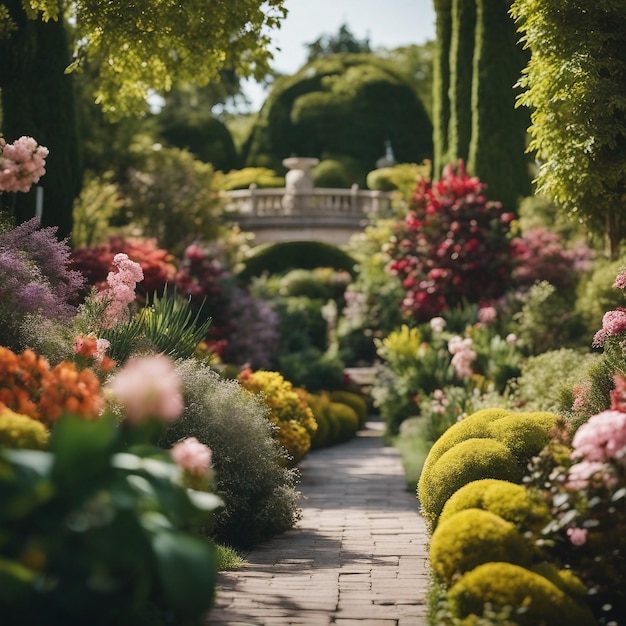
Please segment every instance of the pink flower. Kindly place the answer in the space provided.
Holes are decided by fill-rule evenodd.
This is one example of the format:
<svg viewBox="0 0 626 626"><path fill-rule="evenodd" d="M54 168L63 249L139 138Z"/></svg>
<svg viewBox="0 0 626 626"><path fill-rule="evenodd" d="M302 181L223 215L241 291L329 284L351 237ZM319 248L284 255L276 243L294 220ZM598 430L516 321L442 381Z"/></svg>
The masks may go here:
<svg viewBox="0 0 626 626"><path fill-rule="evenodd" d="M431 329L435 332L442 332L446 326L446 322L444 318L440 317L433 317L429 322Z"/></svg>
<svg viewBox="0 0 626 626"><path fill-rule="evenodd" d="M626 413L613 410L607 410L593 416L577 430L572 441L572 458L581 458L587 461L597 461L604 462L608 460L622 460L626 455Z"/></svg>
<svg viewBox="0 0 626 626"><path fill-rule="evenodd" d="M180 382L172 361L164 355L131 358L109 383L108 388L120 404L124 407L127 420L131 423L141 423L151 418L155 418L165 421L175 421L183 411L184 405L182 396L180 392Z"/></svg>
<svg viewBox="0 0 626 626"><path fill-rule="evenodd" d="M518 339L517 335L513 333L508 333L505 339L505 341L508 343L513 344L517 343Z"/></svg>
<svg viewBox="0 0 626 626"><path fill-rule="evenodd" d="M603 317L602 324L602 329L596 332L593 339L592 346L602 346L607 337L616 335L622 332L626 331L626 309L619 308L615 310L606 312Z"/></svg>
<svg viewBox="0 0 626 626"><path fill-rule="evenodd" d="M590 391L590 384L584 384L575 384L572 390L574 397L572 408L575 411L583 409L586 403L588 395Z"/></svg>
<svg viewBox="0 0 626 626"><path fill-rule="evenodd" d="M621 289L625 289L626 287L626 271L622 271L617 275L614 283L613 286L614 287Z"/></svg>
<svg viewBox="0 0 626 626"><path fill-rule="evenodd" d="M211 465L212 457L212 453L210 448L200 442L195 437L191 437L182 440L175 444L171 450L171 455L174 461L182 468L190 473L202 476L207 472Z"/></svg>
<svg viewBox="0 0 626 626"><path fill-rule="evenodd" d="M565 485L568 489L577 490L583 490L587 488L591 477L600 472L604 472L606 468L604 463L597 461L581 461L581 462L573 464L569 469Z"/></svg>
<svg viewBox="0 0 626 626"><path fill-rule="evenodd" d="M488 324L494 321L497 317L497 311L494 307L490 306L482 307L478 310L478 315L479 321L483 324Z"/></svg>
<svg viewBox="0 0 626 626"><path fill-rule="evenodd" d="M575 546L583 546L586 542L588 533L587 529L577 528L568 528L566 532L571 542Z"/></svg>
<svg viewBox="0 0 626 626"><path fill-rule="evenodd" d="M33 184L36 184L45 173L45 159L49 153L47 148L39 145L32 137L22 136L12 144L7 144L5 140L0 137L0 191L17 192L28 192Z"/></svg>
<svg viewBox="0 0 626 626"><path fill-rule="evenodd" d="M103 316L103 323L106 328L111 328L118 322L127 320L129 316L128 306L135 300L135 292L136 284L145 278L140 264L133 261L124 253L117 253L114 258L113 263L117 271L110 271L107 277L108 287L97 294L97 298L108 303Z"/></svg>

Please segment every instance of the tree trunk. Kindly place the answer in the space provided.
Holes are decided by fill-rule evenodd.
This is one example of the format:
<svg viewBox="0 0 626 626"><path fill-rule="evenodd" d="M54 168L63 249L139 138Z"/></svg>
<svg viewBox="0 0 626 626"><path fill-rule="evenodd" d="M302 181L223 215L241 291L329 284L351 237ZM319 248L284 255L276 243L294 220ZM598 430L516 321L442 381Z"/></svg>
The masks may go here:
<svg viewBox="0 0 626 626"><path fill-rule="evenodd" d="M43 226L58 226L58 237L65 238L71 234L73 201L79 193L82 179L75 103L72 77L64 72L71 59L63 18L55 21L28 20L18 0L7 0L5 4L18 27L6 41L0 41L0 85L2 101L2 132L8 144L23 135L32 136L39 144L47 147L50 153L46 161L46 173L38 184L43 190L43 205L42 222ZM28 193L18 193L15 199L15 215L17 224L35 217L36 192L34 188Z"/></svg>

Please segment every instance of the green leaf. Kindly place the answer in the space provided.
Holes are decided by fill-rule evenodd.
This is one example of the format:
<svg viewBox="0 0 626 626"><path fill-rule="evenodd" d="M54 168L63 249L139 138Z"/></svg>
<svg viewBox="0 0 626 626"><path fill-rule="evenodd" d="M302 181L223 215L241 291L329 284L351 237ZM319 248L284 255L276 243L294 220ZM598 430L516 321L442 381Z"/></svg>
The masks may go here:
<svg viewBox="0 0 626 626"><path fill-rule="evenodd" d="M224 505L223 500L216 495L212 493L188 489L187 493L192 503L199 508L206 511L214 510Z"/></svg>
<svg viewBox="0 0 626 626"><path fill-rule="evenodd" d="M209 609L212 603L216 581L217 570L214 547L210 542L186 534L166 531L164 532L155 532L152 538L152 546L155 554L158 575L163 588L164 599L168 606L179 618L196 619Z"/></svg>

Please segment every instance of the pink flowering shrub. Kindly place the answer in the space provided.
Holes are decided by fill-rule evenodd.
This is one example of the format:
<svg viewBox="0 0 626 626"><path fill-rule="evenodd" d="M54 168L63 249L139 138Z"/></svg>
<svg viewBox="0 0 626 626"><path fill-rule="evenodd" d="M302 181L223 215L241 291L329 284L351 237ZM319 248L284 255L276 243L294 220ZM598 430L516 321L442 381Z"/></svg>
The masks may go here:
<svg viewBox="0 0 626 626"><path fill-rule="evenodd" d="M543 532L545 539L543 547L556 559L560 566L571 569L589 587L588 597L599 624L617 623L626 613L626 378L620 375L615 377L615 388L611 393L611 408L590 417L572 436L565 431L531 463L529 481L543 491L552 510L553 518Z"/></svg>
<svg viewBox="0 0 626 626"><path fill-rule="evenodd" d="M7 144L6 140L0 136L0 192L28 192L33 184L36 184L45 173L45 159L49 153L47 148L38 144L32 137L22 136L11 144Z"/></svg>
<svg viewBox="0 0 626 626"><path fill-rule="evenodd" d="M113 260L114 270L109 272L107 279L107 287L97 293L96 300L106 303L102 322L104 328L111 328L120 322L124 322L130 320L130 311L129 306L136 300L135 290L137 283L143 280L143 271L139 264L130 260L126 254L121 253L116 255Z"/></svg>
<svg viewBox="0 0 626 626"><path fill-rule="evenodd" d="M126 421L131 424L139 424L151 419L156 419L167 422L172 422L179 418L184 408L183 400L180 389L180 380L177 374L172 360L162 355L156 355L147 357L132 357L116 374L106 387L117 403L122 405Z"/></svg>
<svg viewBox="0 0 626 626"><path fill-rule="evenodd" d="M593 255L591 249L584 245L571 248L565 248L558 234L541 227L534 227L511 241L511 253L514 258L514 266L512 275L515 283L520 286L529 286L543 279L561 290L574 289L582 273L588 271L592 265Z"/></svg>
<svg viewBox="0 0 626 626"><path fill-rule="evenodd" d="M467 175L463 162L459 162L456 172L450 165L445 168L440 180L433 184L423 178L418 181L416 190L409 204L409 211L404 221L396 224L395 231L387 247L391 260L389 271L400 278L405 294L402 307L406 314L422 322L439 315L441 312L465 303L493 299L502 295L511 282L511 249L507 237L514 214L504 212L501 203L488 200L485 194L485 185L478 180Z"/></svg>

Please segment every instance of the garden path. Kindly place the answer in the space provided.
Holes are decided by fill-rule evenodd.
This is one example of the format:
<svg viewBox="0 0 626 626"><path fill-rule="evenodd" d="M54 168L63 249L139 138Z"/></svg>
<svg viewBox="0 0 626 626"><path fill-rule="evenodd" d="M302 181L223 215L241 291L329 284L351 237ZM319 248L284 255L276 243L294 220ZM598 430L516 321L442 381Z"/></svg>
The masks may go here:
<svg viewBox="0 0 626 626"><path fill-rule="evenodd" d="M401 459L398 450L384 445L382 424L371 419L352 441L309 453L300 465L302 476L300 485L302 518L295 528L265 543L246 555L247 566L237 571L220 573L216 603L208 615L206 624L212 626L426 626L426 597L429 575L426 526L419 512L415 494L406 489Z"/></svg>

